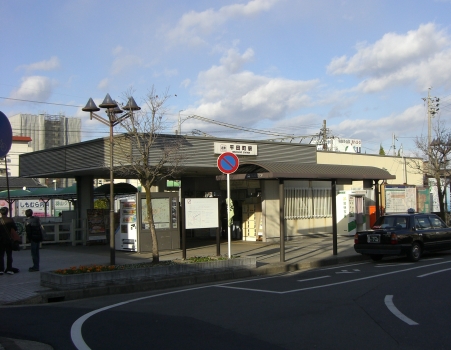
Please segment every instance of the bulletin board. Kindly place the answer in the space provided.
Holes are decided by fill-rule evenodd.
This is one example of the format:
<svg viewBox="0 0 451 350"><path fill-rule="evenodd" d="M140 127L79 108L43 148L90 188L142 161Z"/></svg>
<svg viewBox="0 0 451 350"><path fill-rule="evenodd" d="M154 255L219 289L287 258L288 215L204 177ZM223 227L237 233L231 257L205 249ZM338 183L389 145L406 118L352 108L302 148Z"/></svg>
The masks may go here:
<svg viewBox="0 0 451 350"><path fill-rule="evenodd" d="M185 223L186 229L213 228L217 228L219 225L218 202L218 198L185 198Z"/></svg>

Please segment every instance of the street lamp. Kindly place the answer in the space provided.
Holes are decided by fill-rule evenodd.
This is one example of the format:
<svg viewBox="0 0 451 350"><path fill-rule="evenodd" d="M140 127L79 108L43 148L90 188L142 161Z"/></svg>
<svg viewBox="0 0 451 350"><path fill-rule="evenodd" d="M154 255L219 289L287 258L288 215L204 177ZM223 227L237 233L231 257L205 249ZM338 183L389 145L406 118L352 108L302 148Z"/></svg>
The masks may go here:
<svg viewBox="0 0 451 350"><path fill-rule="evenodd" d="M133 97L129 97L128 103L122 108L129 112L124 112L120 109L115 101L107 94L103 102L98 106L106 109L106 113L108 117L107 120L94 112L101 111L90 97L87 104L82 110L90 113L90 117L91 121L93 118L110 127L110 225L109 223L110 231L110 265L115 265L115 246L114 223L114 194L113 151L113 127L132 115L134 111L141 109L136 103ZM123 112L124 114L118 115Z"/></svg>

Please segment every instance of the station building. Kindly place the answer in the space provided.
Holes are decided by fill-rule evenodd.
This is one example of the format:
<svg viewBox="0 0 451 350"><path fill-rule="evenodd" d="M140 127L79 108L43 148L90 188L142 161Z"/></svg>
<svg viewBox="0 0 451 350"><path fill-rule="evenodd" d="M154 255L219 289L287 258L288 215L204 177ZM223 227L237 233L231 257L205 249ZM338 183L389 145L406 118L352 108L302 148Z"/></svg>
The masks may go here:
<svg viewBox="0 0 451 350"><path fill-rule="evenodd" d="M353 235L358 229L366 228L372 215L378 215L376 208L380 208L380 187L381 183L423 185L423 174L417 173L408 164L416 159L410 158L334 152L317 151L316 145L225 138L167 135L159 135L159 140L152 149L150 159L161 159L162 145L175 140L182 141L183 166L177 177L170 180L181 180L177 196L177 208L183 210L183 203L186 198L218 197L221 222L219 226L224 232L224 206L227 194L226 176L218 169L217 158L224 152L233 152L238 156L240 164L236 172L230 175L230 189L234 207L233 238L242 240L272 242L297 239L307 235L324 234ZM77 196L76 207L77 219L81 222L85 219L87 210L93 208L93 180L101 178L108 178L110 169L110 141L107 137L20 155L20 176L36 178L75 178L77 183ZM174 249L180 247L180 233L183 226L181 211L177 209L176 227L164 227L158 230L158 236L165 242L160 249ZM124 151L135 153L133 143L123 147L113 147L114 178L124 178L124 173L117 172L118 168L126 166L130 159ZM148 237L150 233L141 217L139 224L141 228L142 251L150 250ZM158 194L174 190L164 180L157 184L152 190ZM187 233L195 237L205 237L214 236L214 230L200 229ZM120 134L115 139L115 145L119 144Z"/></svg>

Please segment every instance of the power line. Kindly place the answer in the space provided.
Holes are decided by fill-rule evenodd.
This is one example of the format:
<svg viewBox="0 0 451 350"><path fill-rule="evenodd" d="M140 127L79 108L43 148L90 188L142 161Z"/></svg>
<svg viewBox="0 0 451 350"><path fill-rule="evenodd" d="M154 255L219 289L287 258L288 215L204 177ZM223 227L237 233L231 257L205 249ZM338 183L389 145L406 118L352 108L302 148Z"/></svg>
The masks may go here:
<svg viewBox="0 0 451 350"><path fill-rule="evenodd" d="M65 104L46 102L39 101L20 99L4 97L0 96L1 99L11 100L25 102L35 103L44 104L55 105L71 107L81 108L84 106L72 105Z"/></svg>
<svg viewBox="0 0 451 350"><path fill-rule="evenodd" d="M292 134L281 133L277 133L269 131L243 127L236 125L217 121L203 117L192 115L187 118L191 118L206 122L211 123L233 129L249 132L263 134L272 136L283 137L294 137L294 135ZM24 102L44 104L62 106L80 108L84 107L83 106L58 103L47 102L31 100L11 98L7 97L0 96L1 99L19 101ZM309 137L313 135L305 135Z"/></svg>

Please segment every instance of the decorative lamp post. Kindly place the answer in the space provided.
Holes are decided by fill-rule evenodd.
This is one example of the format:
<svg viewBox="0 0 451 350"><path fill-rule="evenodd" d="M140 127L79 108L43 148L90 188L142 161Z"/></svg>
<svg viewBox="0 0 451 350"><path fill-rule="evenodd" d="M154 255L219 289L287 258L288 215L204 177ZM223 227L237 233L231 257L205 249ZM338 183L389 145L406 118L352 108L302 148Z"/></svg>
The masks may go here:
<svg viewBox="0 0 451 350"><path fill-rule="evenodd" d="M141 109L136 103L133 97L130 97L127 104L122 108L128 112L123 112L118 106L116 102L107 94L103 102L98 106L106 109L108 120L95 113L101 110L99 109L91 98L89 99L87 104L82 110L90 113L90 119L95 119L106 125L108 125L110 129L110 221L109 225L110 231L110 265L115 265L115 245L114 222L114 175L113 152L113 130L114 126L120 123L127 118L131 116L133 112Z"/></svg>

